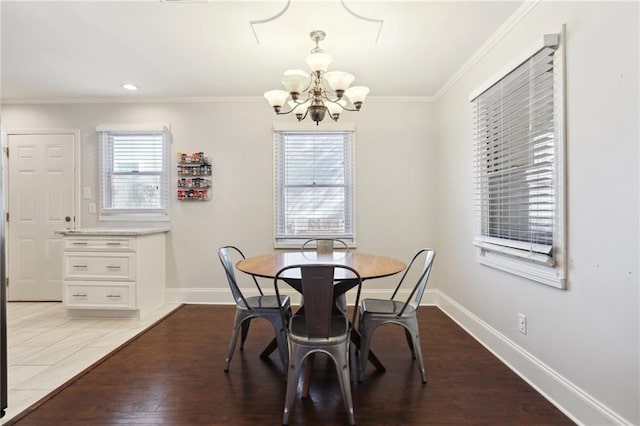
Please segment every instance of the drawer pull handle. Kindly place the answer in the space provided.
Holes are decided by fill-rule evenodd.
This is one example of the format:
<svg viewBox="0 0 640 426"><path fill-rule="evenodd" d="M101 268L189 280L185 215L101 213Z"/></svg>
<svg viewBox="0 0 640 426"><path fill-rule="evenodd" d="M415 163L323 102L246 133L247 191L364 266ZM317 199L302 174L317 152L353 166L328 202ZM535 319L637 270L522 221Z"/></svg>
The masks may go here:
<svg viewBox="0 0 640 426"><path fill-rule="evenodd" d="M77 293L73 294L73 297L87 297L87 294L85 293Z"/></svg>
<svg viewBox="0 0 640 426"><path fill-rule="evenodd" d="M85 265L73 265L73 268L86 268L89 266Z"/></svg>
<svg viewBox="0 0 640 426"><path fill-rule="evenodd" d="M121 298L121 295L112 295L110 294L105 297L109 298Z"/></svg>
<svg viewBox="0 0 640 426"><path fill-rule="evenodd" d="M106 268L109 269L113 270L117 270L121 269L121 266L115 265L107 265Z"/></svg>
<svg viewBox="0 0 640 426"><path fill-rule="evenodd" d="M74 242L71 244L76 245L86 245L89 243L87 242Z"/></svg>
<svg viewBox="0 0 640 426"><path fill-rule="evenodd" d="M119 242L107 242L106 245L118 246L122 244Z"/></svg>

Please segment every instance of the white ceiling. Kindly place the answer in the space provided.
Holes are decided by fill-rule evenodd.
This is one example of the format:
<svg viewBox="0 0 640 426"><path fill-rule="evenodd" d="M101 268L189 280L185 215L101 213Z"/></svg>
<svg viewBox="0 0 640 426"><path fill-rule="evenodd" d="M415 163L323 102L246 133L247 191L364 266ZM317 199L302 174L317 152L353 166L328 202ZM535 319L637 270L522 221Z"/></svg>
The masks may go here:
<svg viewBox="0 0 640 426"><path fill-rule="evenodd" d="M307 69L304 59L313 45L307 33L318 28L327 32L327 39L320 45L335 58L330 70L348 71L356 75L355 85L370 86L370 96L383 97L389 96L432 97L521 5L523 1L366 1L344 0L346 6L358 15L384 21L377 44L378 23L356 18L345 10L340 0L328 1L293 0L282 16L270 22L254 26L258 44L249 21L268 19L282 11L288 1L128 1L17 1L3 0L1 4L1 88L3 101L146 98L199 98L260 96L267 90L281 88L280 79L283 71L290 68ZM142 88L137 93L126 92L119 86L125 82L134 82Z"/></svg>

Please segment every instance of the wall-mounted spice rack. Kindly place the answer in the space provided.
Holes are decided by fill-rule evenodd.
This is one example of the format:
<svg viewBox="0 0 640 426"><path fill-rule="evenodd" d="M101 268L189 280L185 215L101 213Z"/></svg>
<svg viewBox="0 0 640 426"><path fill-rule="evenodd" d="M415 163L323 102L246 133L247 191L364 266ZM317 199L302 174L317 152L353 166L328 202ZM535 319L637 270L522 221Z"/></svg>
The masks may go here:
<svg viewBox="0 0 640 426"><path fill-rule="evenodd" d="M211 190L212 182L211 178L212 170L212 166L209 157L205 156L203 152L198 152L190 154L179 152L177 154L177 173L178 177L177 184L177 199L181 201L186 200L203 201L207 201L211 199Z"/></svg>

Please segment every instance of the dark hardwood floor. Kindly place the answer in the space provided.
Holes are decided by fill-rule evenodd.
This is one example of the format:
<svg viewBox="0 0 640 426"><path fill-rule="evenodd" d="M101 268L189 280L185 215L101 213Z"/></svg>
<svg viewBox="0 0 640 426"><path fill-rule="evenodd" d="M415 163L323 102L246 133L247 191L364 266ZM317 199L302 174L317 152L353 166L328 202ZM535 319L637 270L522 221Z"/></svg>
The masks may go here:
<svg viewBox="0 0 640 426"><path fill-rule="evenodd" d="M235 306L185 305L167 318L55 392L48 400L42 401L6 424L13 425L235 425L281 425L285 386L282 367L275 352L269 359L260 359L259 354L274 334L265 320L254 320L243 352L236 351L229 373L222 372L231 331ZM419 312L422 345L429 383L423 385L401 329L394 326L382 326L374 335L372 348L387 368L386 372L378 374L369 363L363 384L354 382L352 391L357 425L570 425L574 423L504 365L436 307L422 307ZM316 356L309 399L297 398L290 419L290 425L339 425L347 422L334 367L324 356Z"/></svg>

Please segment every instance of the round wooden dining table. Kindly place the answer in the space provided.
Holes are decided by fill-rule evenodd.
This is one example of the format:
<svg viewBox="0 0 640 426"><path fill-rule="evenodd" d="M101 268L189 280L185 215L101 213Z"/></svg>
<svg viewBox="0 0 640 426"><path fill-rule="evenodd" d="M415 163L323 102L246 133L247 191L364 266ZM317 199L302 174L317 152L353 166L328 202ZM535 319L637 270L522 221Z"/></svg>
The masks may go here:
<svg viewBox="0 0 640 426"><path fill-rule="evenodd" d="M238 262L236 266L239 270L255 276L273 279L279 270L287 266L295 265L330 264L348 266L357 270L363 280L385 277L399 273L406 268L406 263L391 257L350 252L341 252L335 251L330 254L318 254L313 251L306 252L297 251L293 252L278 252L270 254L247 258ZM348 278L350 277L337 275L335 279ZM297 278L291 275L284 275L289 278ZM338 273L343 272L339 269Z"/></svg>
<svg viewBox="0 0 640 426"><path fill-rule="evenodd" d="M290 251L288 252L279 252L243 259L236 263L237 269L251 275L266 278L274 278L281 269L288 266L299 265L331 264L348 266L354 268L360 275L363 281L371 279L386 277L399 273L406 268L406 263L391 257L351 252L335 251L329 254L319 254L314 251ZM355 285L354 277L345 275L346 270L336 270L335 280L342 282L337 284L333 294L342 294ZM299 270L286 271L282 277L293 287L300 291L299 284ZM385 371L384 367L373 352L369 352L369 361L380 371ZM277 347L275 340L262 352L261 357L268 357ZM351 334L351 341L359 348L360 346L360 335L355 328Z"/></svg>

